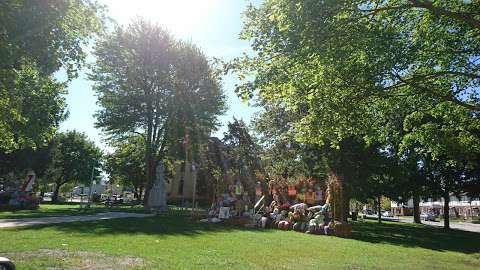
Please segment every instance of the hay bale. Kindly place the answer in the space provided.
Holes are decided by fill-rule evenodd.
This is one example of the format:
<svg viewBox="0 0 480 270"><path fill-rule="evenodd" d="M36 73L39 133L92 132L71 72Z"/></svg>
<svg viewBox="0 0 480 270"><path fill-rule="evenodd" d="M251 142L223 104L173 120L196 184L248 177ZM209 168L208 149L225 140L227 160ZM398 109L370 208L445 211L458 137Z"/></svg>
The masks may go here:
<svg viewBox="0 0 480 270"><path fill-rule="evenodd" d="M352 226L351 224L336 222L335 223L333 227L334 234L335 236L344 237L349 237L351 234L352 230Z"/></svg>

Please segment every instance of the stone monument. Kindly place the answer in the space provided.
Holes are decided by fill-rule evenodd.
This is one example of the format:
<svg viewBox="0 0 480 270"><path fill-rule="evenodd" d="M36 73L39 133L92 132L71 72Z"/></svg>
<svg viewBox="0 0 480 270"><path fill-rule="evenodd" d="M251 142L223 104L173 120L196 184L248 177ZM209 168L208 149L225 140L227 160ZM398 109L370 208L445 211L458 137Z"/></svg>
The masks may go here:
<svg viewBox="0 0 480 270"><path fill-rule="evenodd" d="M156 179L152 188L150 191L148 201L148 208L152 210L164 211L167 210L166 195L166 189L164 171L164 165L160 161L156 168Z"/></svg>
<svg viewBox="0 0 480 270"><path fill-rule="evenodd" d="M20 188L20 191L23 192L32 192L34 183L35 183L36 177L36 175L34 171L30 169L28 171L24 181L23 182Z"/></svg>

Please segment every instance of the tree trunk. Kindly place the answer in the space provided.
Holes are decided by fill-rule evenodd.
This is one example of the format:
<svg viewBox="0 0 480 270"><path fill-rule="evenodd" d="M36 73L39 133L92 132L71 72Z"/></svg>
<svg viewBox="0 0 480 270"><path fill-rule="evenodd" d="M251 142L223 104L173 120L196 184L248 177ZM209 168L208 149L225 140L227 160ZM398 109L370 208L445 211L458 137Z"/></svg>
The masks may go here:
<svg viewBox="0 0 480 270"><path fill-rule="evenodd" d="M148 181L145 188L145 193L143 199L143 203L145 207L147 207L149 196L150 191L153 186L153 176L149 176L152 177L151 180Z"/></svg>
<svg viewBox="0 0 480 270"><path fill-rule="evenodd" d="M139 199L139 188L136 186L134 186L134 198L138 203Z"/></svg>
<svg viewBox="0 0 480 270"><path fill-rule="evenodd" d="M345 204L343 196L344 196L343 187L343 180L339 174L334 172L330 172L328 183L328 187L327 202L330 203L334 220L339 221L345 223L347 222L347 217L345 214Z"/></svg>
<svg viewBox="0 0 480 270"><path fill-rule="evenodd" d="M58 201L59 190L60 188L63 184L64 183L57 183L56 182L55 187L52 197L52 201L53 203L57 203Z"/></svg>
<svg viewBox="0 0 480 270"><path fill-rule="evenodd" d="M143 202L144 206L147 207L149 194L151 187L152 189L154 178L154 153L155 149L153 149L153 143L154 143L153 139L154 135L153 118L153 109L152 100L149 98L146 102L146 109L147 117L146 127L145 148L146 175L146 190ZM147 94L148 97L148 93Z"/></svg>
<svg viewBox="0 0 480 270"><path fill-rule="evenodd" d="M348 196L346 191L344 189L343 194L343 207L344 215L343 213L344 220L341 221L345 222L348 222L348 217L350 217L350 200L349 196Z"/></svg>
<svg viewBox="0 0 480 270"><path fill-rule="evenodd" d="M381 214L381 196L377 196L377 205L378 219L378 223L381 223L382 219L380 218L382 217Z"/></svg>
<svg viewBox="0 0 480 270"><path fill-rule="evenodd" d="M444 229L450 229L449 211L449 205L450 199L449 192L445 192L444 197L444 208L443 212L444 216Z"/></svg>
<svg viewBox="0 0 480 270"><path fill-rule="evenodd" d="M416 193L414 193L413 196L413 207L414 223L416 223L421 224L420 211L419 205L420 201L420 198L418 194Z"/></svg>
<svg viewBox="0 0 480 270"><path fill-rule="evenodd" d="M143 194L144 189L142 185L139 189L138 196L138 202L139 204L142 200Z"/></svg>

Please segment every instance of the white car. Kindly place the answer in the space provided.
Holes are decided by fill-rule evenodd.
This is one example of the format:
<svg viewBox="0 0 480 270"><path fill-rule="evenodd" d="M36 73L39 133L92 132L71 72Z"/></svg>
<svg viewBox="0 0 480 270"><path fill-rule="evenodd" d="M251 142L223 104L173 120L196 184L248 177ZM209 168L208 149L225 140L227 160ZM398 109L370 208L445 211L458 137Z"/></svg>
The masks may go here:
<svg viewBox="0 0 480 270"><path fill-rule="evenodd" d="M16 268L13 262L11 262L8 258L0 257L0 269L9 270L15 270Z"/></svg>
<svg viewBox="0 0 480 270"><path fill-rule="evenodd" d="M383 217L393 217L393 214L391 212L387 211L383 211L382 214Z"/></svg>
<svg viewBox="0 0 480 270"><path fill-rule="evenodd" d="M420 216L422 220L427 221L436 221L436 216L434 214L430 213L423 213L425 214L421 214Z"/></svg>

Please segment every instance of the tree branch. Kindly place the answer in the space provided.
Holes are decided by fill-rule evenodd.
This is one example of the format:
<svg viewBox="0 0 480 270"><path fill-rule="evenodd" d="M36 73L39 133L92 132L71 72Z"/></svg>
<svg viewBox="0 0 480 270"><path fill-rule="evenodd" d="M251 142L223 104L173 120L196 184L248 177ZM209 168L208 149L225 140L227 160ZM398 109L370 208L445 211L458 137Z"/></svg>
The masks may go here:
<svg viewBox="0 0 480 270"><path fill-rule="evenodd" d="M464 101L462 101L457 98L452 94L451 93L446 95L438 95L434 93L433 94L433 95L441 99L441 100L453 102L453 103L463 107L471 111L477 112L480 111L480 105L476 104L472 104ZM412 86L412 87L420 89L426 92L432 93L432 91L426 87L421 86L417 84L416 85L414 81L408 81L403 79L399 76L398 75L398 79L404 83Z"/></svg>
<svg viewBox="0 0 480 270"><path fill-rule="evenodd" d="M370 13L366 15L374 15L380 12L385 11L394 10L398 10L407 9L413 7L412 5L406 4L405 5L395 6L388 6L379 8L367 9L360 9L359 11L363 12L367 12Z"/></svg>
<svg viewBox="0 0 480 270"><path fill-rule="evenodd" d="M468 109L468 110L473 111L480 111L480 106L475 104L471 104L466 102L464 102L456 98L455 96L451 95L447 95L442 97L445 101L449 101Z"/></svg>
<svg viewBox="0 0 480 270"><path fill-rule="evenodd" d="M480 20L475 19L472 15L474 14L470 13L464 13L448 11L448 10L438 7L434 6L432 2L427 0L425 1L413 0L409 0L412 4L414 7L423 8L428 10L438 17L440 16L444 16L467 24L474 28L480 29Z"/></svg>
<svg viewBox="0 0 480 270"><path fill-rule="evenodd" d="M143 138L145 139L145 134L137 131L132 131L132 133L139 135Z"/></svg>
<svg viewBox="0 0 480 270"><path fill-rule="evenodd" d="M403 78L397 74L391 74L396 77L401 82L383 88L384 90L388 90L409 85L409 82L417 82L419 81L432 79L444 76L450 76L448 75L467 77L473 79L480 79L480 74L452 71L438 71L440 72L436 72L427 74L418 75L414 75L409 78Z"/></svg>

